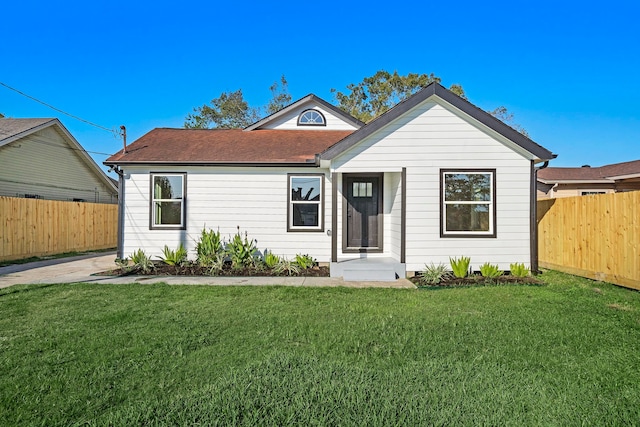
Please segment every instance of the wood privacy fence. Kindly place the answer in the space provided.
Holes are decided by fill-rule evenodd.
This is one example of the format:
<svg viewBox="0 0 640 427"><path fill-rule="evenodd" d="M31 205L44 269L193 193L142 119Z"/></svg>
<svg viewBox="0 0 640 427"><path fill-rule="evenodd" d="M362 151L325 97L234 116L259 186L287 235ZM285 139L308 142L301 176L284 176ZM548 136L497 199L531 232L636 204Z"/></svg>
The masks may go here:
<svg viewBox="0 0 640 427"><path fill-rule="evenodd" d="M18 198L0 197L0 261L56 254L75 251L85 251L112 248L117 246L117 205Z"/></svg>
<svg viewBox="0 0 640 427"><path fill-rule="evenodd" d="M538 201L538 238L540 266L590 278L605 281L640 290L640 191L543 200Z"/></svg>

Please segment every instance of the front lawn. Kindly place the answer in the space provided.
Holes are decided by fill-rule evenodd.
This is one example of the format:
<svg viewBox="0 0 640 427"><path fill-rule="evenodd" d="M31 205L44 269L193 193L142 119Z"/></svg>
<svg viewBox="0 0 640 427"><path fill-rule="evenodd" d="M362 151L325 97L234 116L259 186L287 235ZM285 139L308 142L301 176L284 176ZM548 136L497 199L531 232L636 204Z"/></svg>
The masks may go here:
<svg viewBox="0 0 640 427"><path fill-rule="evenodd" d="M75 284L14 286L0 290L0 425L369 425L634 425L640 417L640 293L555 272L543 274L544 286L515 285L429 290L263 287L233 287Z"/></svg>

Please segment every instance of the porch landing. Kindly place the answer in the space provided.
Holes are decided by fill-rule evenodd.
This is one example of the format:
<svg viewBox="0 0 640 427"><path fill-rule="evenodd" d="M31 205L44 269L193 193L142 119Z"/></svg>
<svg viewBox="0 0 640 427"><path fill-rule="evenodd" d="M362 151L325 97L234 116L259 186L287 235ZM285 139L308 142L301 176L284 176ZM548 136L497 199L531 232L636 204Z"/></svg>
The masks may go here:
<svg viewBox="0 0 640 427"><path fill-rule="evenodd" d="M373 257L371 258L361 258L340 260L330 264L330 273L331 277L342 277L344 281L381 281L388 282L397 280L399 278L405 278L406 274L405 265L392 258L386 257Z"/></svg>

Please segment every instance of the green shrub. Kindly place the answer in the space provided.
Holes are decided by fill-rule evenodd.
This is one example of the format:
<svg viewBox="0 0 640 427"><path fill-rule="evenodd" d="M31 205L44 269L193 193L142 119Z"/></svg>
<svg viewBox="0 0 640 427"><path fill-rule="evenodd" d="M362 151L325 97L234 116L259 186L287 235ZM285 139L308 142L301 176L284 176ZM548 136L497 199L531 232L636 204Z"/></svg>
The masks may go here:
<svg viewBox="0 0 640 427"><path fill-rule="evenodd" d="M281 258L277 255L276 255L271 252L265 252L264 259L264 264L265 264L267 268L272 269L280 262Z"/></svg>
<svg viewBox="0 0 640 427"><path fill-rule="evenodd" d="M200 238L197 242L196 246L197 260L198 264L202 266L212 266L220 261L224 259L224 246L219 231L216 231L203 229Z"/></svg>
<svg viewBox="0 0 640 427"><path fill-rule="evenodd" d="M163 250L164 257L159 257L163 263L169 265L178 266L182 266L187 263L187 251L181 242L176 251L170 249L166 244Z"/></svg>
<svg viewBox="0 0 640 427"><path fill-rule="evenodd" d="M487 262L480 266L480 272L483 277L488 278L495 278L503 275L504 271L500 270L498 266L499 265L494 265Z"/></svg>
<svg viewBox="0 0 640 427"><path fill-rule="evenodd" d="M528 268L526 267L525 267L524 263L514 263L510 264L510 272L512 276L517 277L525 277L529 276L530 272Z"/></svg>
<svg viewBox="0 0 640 427"><path fill-rule="evenodd" d="M286 273L287 275L291 276L295 274L299 274L300 270L298 266L293 262L289 260L282 258L274 268L274 270L277 274L281 275Z"/></svg>
<svg viewBox="0 0 640 427"><path fill-rule="evenodd" d="M455 277L459 278L463 278L468 275L470 262L470 258L462 256L459 259L450 257L450 263L452 271Z"/></svg>
<svg viewBox="0 0 640 427"><path fill-rule="evenodd" d="M306 269L311 268L316 265L316 259L307 254L304 255L300 254L296 254L295 260L294 263L301 269Z"/></svg>
<svg viewBox="0 0 640 427"><path fill-rule="evenodd" d="M232 267L237 269L252 265L254 262L254 258L257 251L257 242L255 239L249 240L246 231L243 238L239 226L237 232L226 245L226 252L230 259L231 259Z"/></svg>
<svg viewBox="0 0 640 427"><path fill-rule="evenodd" d="M140 270L145 274L150 272L154 267L153 261L146 254L142 249L139 249L133 253L130 258L136 268Z"/></svg>
<svg viewBox="0 0 640 427"><path fill-rule="evenodd" d="M224 259L223 257L219 257L206 266L211 268L209 270L209 275L213 276L217 276L222 272L224 265Z"/></svg>
<svg viewBox="0 0 640 427"><path fill-rule="evenodd" d="M424 285L433 285L438 284L451 275L451 273L448 269L446 265L441 263L436 265L432 262L429 266L425 264L425 268L421 271L420 283Z"/></svg>
<svg viewBox="0 0 640 427"><path fill-rule="evenodd" d="M129 262L129 258L127 257L123 257L125 258L116 258L115 261L116 265L122 270L126 270L128 266Z"/></svg>

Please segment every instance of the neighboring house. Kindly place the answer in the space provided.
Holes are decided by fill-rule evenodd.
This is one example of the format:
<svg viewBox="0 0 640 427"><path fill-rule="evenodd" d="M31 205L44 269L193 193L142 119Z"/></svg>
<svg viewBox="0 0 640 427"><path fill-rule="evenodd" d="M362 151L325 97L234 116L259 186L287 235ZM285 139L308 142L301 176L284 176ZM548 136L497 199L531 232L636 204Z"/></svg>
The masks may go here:
<svg viewBox="0 0 640 427"><path fill-rule="evenodd" d="M435 82L366 125L312 94L242 130L154 129L106 161L121 174L120 185L122 201L119 255L129 255L140 247L152 256L159 256L165 243L174 248L183 243L193 256L195 244L203 228L219 229L224 237L235 233L238 227L257 240L258 248L291 258L301 252L331 265L331 274L347 279L392 280L408 272L422 270L426 263L449 263L449 257L469 256L476 271L483 262L494 263L507 270L514 261L537 266L535 236L535 164L555 158L552 153Z"/></svg>
<svg viewBox="0 0 640 427"><path fill-rule="evenodd" d="M597 167L591 167L586 165L581 167L550 167L540 170L537 175L537 199L557 198L630 191L640 190L640 160L626 162L613 164Z"/></svg>
<svg viewBox="0 0 640 427"><path fill-rule="evenodd" d="M27 119L0 118L0 192L0 196L103 203L117 203L118 192L117 187L62 124L57 118Z"/></svg>

